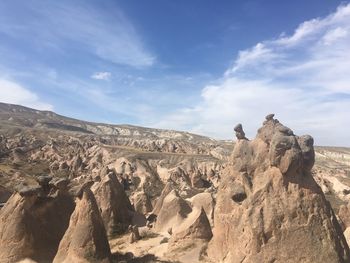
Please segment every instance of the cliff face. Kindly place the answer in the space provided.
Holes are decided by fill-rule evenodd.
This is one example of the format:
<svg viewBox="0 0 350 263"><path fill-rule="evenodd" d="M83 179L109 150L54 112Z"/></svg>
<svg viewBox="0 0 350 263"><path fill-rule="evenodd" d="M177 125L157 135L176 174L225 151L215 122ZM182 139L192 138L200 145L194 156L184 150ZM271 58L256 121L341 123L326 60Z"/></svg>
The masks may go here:
<svg viewBox="0 0 350 263"><path fill-rule="evenodd" d="M336 218L330 205L326 200L324 194L311 175L311 169L314 163L314 157L313 140L311 136L296 137L291 130L280 123L270 115L259 130L256 138L250 141L245 138L240 131L236 131L238 140L235 146L229 163L223 173L219 187L214 215L214 223L213 238L209 244L208 255L216 262L349 262L349 249Z"/></svg>

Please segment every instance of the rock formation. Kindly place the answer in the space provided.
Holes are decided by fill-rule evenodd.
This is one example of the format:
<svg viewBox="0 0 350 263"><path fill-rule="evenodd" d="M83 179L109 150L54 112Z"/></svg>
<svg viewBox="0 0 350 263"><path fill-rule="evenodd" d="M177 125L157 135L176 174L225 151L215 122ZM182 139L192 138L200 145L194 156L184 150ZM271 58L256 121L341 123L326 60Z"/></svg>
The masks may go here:
<svg viewBox="0 0 350 263"><path fill-rule="evenodd" d="M212 226L213 224L215 201L211 193L200 193L196 195L189 199L186 199L190 202L193 209L201 210L203 208L209 221Z"/></svg>
<svg viewBox="0 0 350 263"><path fill-rule="evenodd" d="M117 178L113 172L110 172L102 178L101 182L97 183L93 186L92 190L96 198L97 203L100 210L103 221L108 235L118 234L126 230L132 221L133 213L133 208L129 200L124 191L123 186L118 182Z"/></svg>
<svg viewBox="0 0 350 263"><path fill-rule="evenodd" d="M76 207L70 219L69 226L61 241L56 255L53 262L58 263L84 262L88 263L93 262L110 262L111 254L105 228L94 196L89 188L85 188L81 197L77 202Z"/></svg>
<svg viewBox="0 0 350 263"><path fill-rule="evenodd" d="M189 214L182 224L177 227L172 234L171 241L176 242L186 239L203 239L209 241L212 237L212 233L210 224L208 219L206 213L203 208L199 209L196 209Z"/></svg>
<svg viewBox="0 0 350 263"><path fill-rule="evenodd" d="M74 200L64 191L58 190L52 195L43 195L48 190L40 187L23 187L18 193L14 193L4 206L0 211L0 262L15 262L27 258L40 262L51 262L56 253L59 243L65 232L68 226L70 216L74 209Z"/></svg>
<svg viewBox="0 0 350 263"><path fill-rule="evenodd" d="M315 263L328 262L349 262L349 249L333 211L321 190L311 175L310 170L314 162L313 141L310 136L297 138L293 132L269 115L253 141L238 140L235 146L229 163L223 173L218 191L214 216L214 223L213 238L209 244L208 255L215 262L311 262Z"/></svg>
<svg viewBox="0 0 350 263"><path fill-rule="evenodd" d="M12 193L6 188L0 185L0 204L6 203L7 201L10 197ZM1 209L1 205L0 207Z"/></svg>
<svg viewBox="0 0 350 263"><path fill-rule="evenodd" d="M247 140L247 138L245 136L245 132L243 130L242 124L237 124L234 128L235 134L238 140Z"/></svg>
<svg viewBox="0 0 350 263"><path fill-rule="evenodd" d="M162 232L166 231L170 228L178 227L192 210L189 204L179 196L176 190L172 190L164 199L160 210L158 214L155 226L155 230Z"/></svg>

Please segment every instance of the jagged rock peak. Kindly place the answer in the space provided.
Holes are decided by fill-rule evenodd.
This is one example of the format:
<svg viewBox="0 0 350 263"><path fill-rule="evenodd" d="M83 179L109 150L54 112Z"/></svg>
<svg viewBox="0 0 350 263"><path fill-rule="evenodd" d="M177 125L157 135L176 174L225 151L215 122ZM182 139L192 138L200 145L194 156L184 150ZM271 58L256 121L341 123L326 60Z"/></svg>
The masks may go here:
<svg viewBox="0 0 350 263"><path fill-rule="evenodd" d="M222 178L219 186L214 214L214 220L213 237L208 246L208 255L215 262L312 262L316 263L327 262L349 262L349 248L333 211L320 188L315 181L310 171L314 162L313 140L311 136L296 137L290 129L269 115L262 127L258 131L256 138L250 141L244 140L237 140L230 160L222 174Z"/></svg>
<svg viewBox="0 0 350 263"><path fill-rule="evenodd" d="M76 207L70 218L69 226L61 241L56 255L53 262L56 263L81 262L110 262L111 253L104 225L94 196L92 192L89 188L85 188L81 197L78 197Z"/></svg>
<svg viewBox="0 0 350 263"><path fill-rule="evenodd" d="M126 194L122 186L118 180L115 174L111 171L101 179L101 181L93 185L92 190L96 198L97 203L100 210L103 221L108 235L111 235L120 233L127 229L132 222L132 217L134 211L129 199Z"/></svg>

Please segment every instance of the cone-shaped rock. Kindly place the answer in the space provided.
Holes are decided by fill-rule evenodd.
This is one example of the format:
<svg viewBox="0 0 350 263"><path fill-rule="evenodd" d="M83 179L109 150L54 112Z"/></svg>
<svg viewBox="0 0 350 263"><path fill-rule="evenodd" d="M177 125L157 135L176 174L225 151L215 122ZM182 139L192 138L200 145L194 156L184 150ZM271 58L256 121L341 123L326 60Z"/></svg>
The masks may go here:
<svg viewBox="0 0 350 263"><path fill-rule="evenodd" d="M27 258L40 262L51 262L55 255L60 241L64 234L68 226L70 216L74 209L74 202L72 198L65 194L59 194L54 197L48 196L38 196L38 192L39 188L26 188L17 193L13 194L7 202L5 206L0 210L0 263L16 262L22 259Z"/></svg>
<svg viewBox="0 0 350 263"><path fill-rule="evenodd" d="M164 200L169 193L174 189L173 185L171 181L168 181L162 191L161 194L157 200L157 201L153 209L152 213L156 215L158 215L163 205Z"/></svg>
<svg viewBox="0 0 350 263"><path fill-rule="evenodd" d="M184 221L174 232L171 239L173 241L179 241L185 239L199 239L210 240L212 237L212 233L210 224L205 211L202 207L201 209L197 209L192 212L188 216Z"/></svg>
<svg viewBox="0 0 350 263"><path fill-rule="evenodd" d="M214 262L260 262L308 262L312 263L335 262L349 262L349 249L333 211L310 172L314 160L313 141L309 135L301 139L296 137L290 129L284 126L272 117L265 121L263 127L259 129L257 137L252 141L238 140L234 148L231 161L223 173L222 178L218 191L214 217L213 237L208 248L208 254Z"/></svg>
<svg viewBox="0 0 350 263"><path fill-rule="evenodd" d="M127 229L127 227L131 224L132 220L133 212L133 208L124 190L122 185L121 185L113 172L110 172L102 178L101 182L98 183L93 186L92 190L96 198L97 204L100 209L102 218L108 235L112 235L116 233L120 233Z"/></svg>
<svg viewBox="0 0 350 263"><path fill-rule="evenodd" d="M77 262L81 263L90 262L110 262L111 253L104 225L94 196L90 189L84 189L81 199L77 201L76 208L71 216L69 226L64 236L59 245L58 251L54 259L53 263L66 263Z"/></svg>
<svg viewBox="0 0 350 263"><path fill-rule="evenodd" d="M171 228L178 227L192 210L188 203L180 197L176 191L172 190L164 199L162 203L162 206L157 217L157 219L155 227L157 231L166 231Z"/></svg>

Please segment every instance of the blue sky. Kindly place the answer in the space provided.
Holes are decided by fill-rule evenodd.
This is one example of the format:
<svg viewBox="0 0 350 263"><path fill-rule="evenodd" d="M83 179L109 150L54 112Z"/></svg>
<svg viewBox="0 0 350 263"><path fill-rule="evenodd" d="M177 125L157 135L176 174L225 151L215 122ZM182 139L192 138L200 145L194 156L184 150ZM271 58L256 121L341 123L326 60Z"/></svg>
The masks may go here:
<svg viewBox="0 0 350 263"><path fill-rule="evenodd" d="M221 139L229 139L233 137L232 127L238 122L242 123L249 137L254 136L265 115L271 112L298 134L308 133L315 137L316 144L350 146L350 136L345 127L350 124L350 5L348 1L271 1L213 1L157 0L73 1L5 0L0 2L0 101L51 110L64 115L86 120L120 124L124 123L144 126L184 130Z"/></svg>

